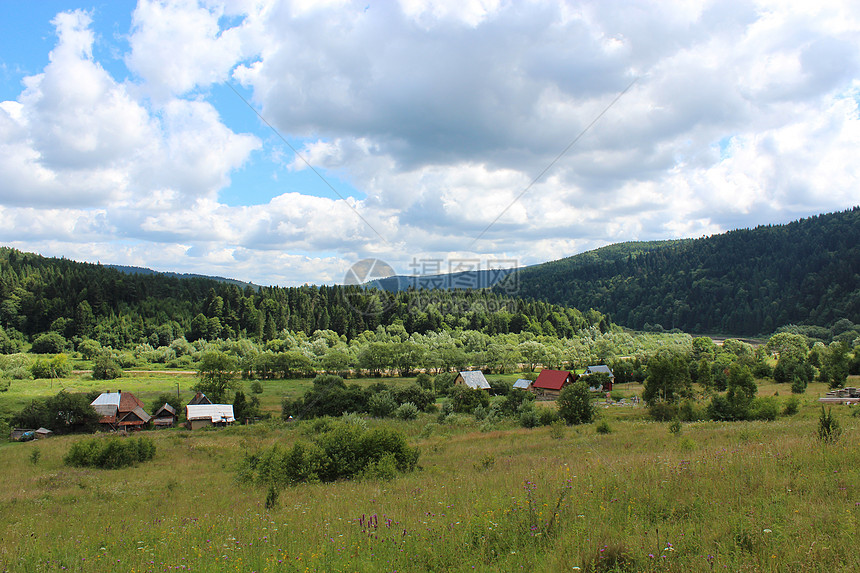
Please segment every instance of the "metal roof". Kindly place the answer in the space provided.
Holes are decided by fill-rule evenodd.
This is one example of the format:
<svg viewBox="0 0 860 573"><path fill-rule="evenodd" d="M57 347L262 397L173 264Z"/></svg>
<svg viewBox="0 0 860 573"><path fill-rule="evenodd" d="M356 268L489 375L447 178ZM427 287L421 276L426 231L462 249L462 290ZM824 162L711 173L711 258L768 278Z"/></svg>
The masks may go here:
<svg viewBox="0 0 860 573"><path fill-rule="evenodd" d="M210 419L213 423L226 422L235 422L233 406L229 404L206 404L192 405L190 404L186 406L186 419L190 421L195 420L199 420Z"/></svg>
<svg viewBox="0 0 860 573"><path fill-rule="evenodd" d="M533 384L533 388L539 388L549 390L560 390L568 380L572 381L573 377L569 371L565 371L545 369L539 373L537 380Z"/></svg>
<svg viewBox="0 0 860 573"><path fill-rule="evenodd" d="M94 408L95 406L98 412L98 406L113 406L117 408L119 407L121 398L121 392L104 392L97 397L91 404Z"/></svg>
<svg viewBox="0 0 860 573"><path fill-rule="evenodd" d="M525 379L519 379L513 384L513 388L522 389L527 389L531 386L532 382L531 380Z"/></svg>
<svg viewBox="0 0 860 573"><path fill-rule="evenodd" d="M604 373L611 377L615 377L611 370L607 365L596 365L594 366L589 366L587 369L585 374Z"/></svg>
<svg viewBox="0 0 860 573"><path fill-rule="evenodd" d="M459 373L463 378L464 381L467 386L473 389L490 389L491 387L484 375L480 370L475 371L463 371Z"/></svg>

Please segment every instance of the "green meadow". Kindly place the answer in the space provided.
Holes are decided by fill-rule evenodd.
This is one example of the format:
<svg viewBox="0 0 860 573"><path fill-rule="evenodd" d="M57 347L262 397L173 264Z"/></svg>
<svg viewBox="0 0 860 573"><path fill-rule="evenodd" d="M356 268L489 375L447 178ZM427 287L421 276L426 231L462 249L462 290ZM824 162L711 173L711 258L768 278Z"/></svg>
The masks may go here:
<svg viewBox="0 0 860 573"><path fill-rule="evenodd" d="M810 384L797 414L770 422L691 422L670 433L670 424L650 422L643 407L599 405L600 419L607 420L611 433L598 434L596 424L522 429L512 421L488 425L463 415L441 425L434 414L421 414L416 421L366 419L369 426L384 424L401 430L421 452L418 471L387 481L353 481L293 486L282 491L273 508L265 509L266 489L239 483L237 470L246 455L276 443L287 446L315 435L315 421L273 422L193 432L180 428L147 432L157 445L154 460L117 471L68 467L62 461L72 444L89 436L60 436L33 442L0 444L0 529L0 569L7 571L362 571L774 571L860 571L860 448L856 439L859 420L846 405L832 408L844 432L837 442L823 445L816 436L823 384ZM123 388L147 402L162 392L179 390L185 402L191 395L192 376L144 373L106 382L82 376L52 381L16 381L0 398L4 410L63 387L76 391ZM308 381L263 381L262 405L277 418L282 397L299 395L312 384ZM785 385L760 383L759 393L785 401L791 395ZM627 396L641 392L641 386L620 387Z"/></svg>

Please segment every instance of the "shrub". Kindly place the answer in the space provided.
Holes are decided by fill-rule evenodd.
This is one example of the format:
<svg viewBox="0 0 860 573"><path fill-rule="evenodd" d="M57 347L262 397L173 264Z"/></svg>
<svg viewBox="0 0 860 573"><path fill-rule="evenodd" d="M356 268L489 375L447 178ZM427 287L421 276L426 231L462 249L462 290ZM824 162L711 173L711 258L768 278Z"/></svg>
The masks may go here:
<svg viewBox="0 0 860 573"><path fill-rule="evenodd" d="M527 428L533 428L539 426L539 417L537 412L534 407L530 408L523 409L520 414L519 420L522 427Z"/></svg>
<svg viewBox="0 0 860 573"><path fill-rule="evenodd" d="M31 372L34 378L39 379L50 379L67 377L71 374L72 366L65 354L58 354L49 359L45 358L39 358L34 361L30 367Z"/></svg>
<svg viewBox="0 0 860 573"><path fill-rule="evenodd" d="M775 398L771 397L756 397L752 402L750 406L750 419L757 420L773 421L777 418L779 411L778 404Z"/></svg>
<svg viewBox="0 0 860 573"><path fill-rule="evenodd" d="M311 443L297 442L290 450L282 450L277 444L259 453L247 456L240 470L240 478L250 482L277 488L300 483L321 481L326 482L341 479L363 478L390 479L399 473L414 471L419 455L418 449L409 447L403 434L392 429L383 427L366 430L360 426L334 422L329 424L327 429L315 436Z"/></svg>
<svg viewBox="0 0 860 573"><path fill-rule="evenodd" d="M440 423L444 423L446 419L449 415L453 414L453 406L450 401L446 401L442 403L439 415L438 414L437 421Z"/></svg>
<svg viewBox="0 0 860 573"><path fill-rule="evenodd" d="M562 420L558 419L550 424L550 436L555 439L560 439L564 437L566 428L566 424Z"/></svg>
<svg viewBox="0 0 860 573"><path fill-rule="evenodd" d="M509 392L499 403L500 411L503 415L510 416L516 415L525 404L533 404L535 400L535 396L531 392L518 390Z"/></svg>
<svg viewBox="0 0 860 573"><path fill-rule="evenodd" d="M824 443L828 443L837 441L841 435L842 431L841 427L837 419L832 414L832 408L830 408L825 412L824 406L822 404L817 433L818 439Z"/></svg>
<svg viewBox="0 0 860 573"><path fill-rule="evenodd" d="M563 388L557 401L559 417L569 424L577 424L590 423L594 417L594 410L588 388L585 381L580 380Z"/></svg>
<svg viewBox="0 0 860 573"><path fill-rule="evenodd" d="M416 405L409 402L407 402L402 404L395 410L394 414L396 418L403 420L413 420L417 418L418 413L418 409Z"/></svg>
<svg viewBox="0 0 860 573"><path fill-rule="evenodd" d="M791 416L797 413L799 409L800 399L795 395L791 395L784 405L782 413L786 416Z"/></svg>
<svg viewBox="0 0 860 573"><path fill-rule="evenodd" d="M557 411L547 408L542 408L538 410L538 416L540 425L547 426L552 424L560 419L560 417Z"/></svg>
<svg viewBox="0 0 860 573"><path fill-rule="evenodd" d="M250 385L250 391L254 394L262 394L263 392L263 388L262 383L258 380L254 380Z"/></svg>
<svg viewBox="0 0 860 573"><path fill-rule="evenodd" d="M481 406L485 408L489 406L490 402L489 394L483 390L474 390L465 386L457 386L451 391L452 405L455 413L472 413L477 407Z"/></svg>
<svg viewBox="0 0 860 573"><path fill-rule="evenodd" d="M695 400L685 400L680 405L678 409L678 416L681 421L690 422L704 420L706 416L702 409L696 406Z"/></svg>
<svg viewBox="0 0 860 573"><path fill-rule="evenodd" d="M661 400L655 401L648 405L648 413L655 421L664 422L679 417L679 413L678 406Z"/></svg>
<svg viewBox="0 0 860 573"><path fill-rule="evenodd" d="M597 422L596 426L596 430L598 434L602 434L603 435L611 433L611 427L606 419L602 419Z"/></svg>
<svg viewBox="0 0 860 573"><path fill-rule="evenodd" d="M668 429L671 435L677 435L681 433L682 429L682 425L680 420L676 418L669 424Z"/></svg>
<svg viewBox="0 0 860 573"><path fill-rule="evenodd" d="M414 404L419 411L432 411L435 407L435 394L430 391L422 389L422 387L414 383L406 386L389 390L397 405L403 404L408 402Z"/></svg>
<svg viewBox="0 0 860 573"><path fill-rule="evenodd" d="M416 384L421 388L433 392L434 390L434 382L433 377L426 373L419 373L416 378Z"/></svg>
<svg viewBox="0 0 860 573"><path fill-rule="evenodd" d="M151 438L123 439L111 437L107 439L97 438L76 442L64 458L64 464L79 467L91 467L103 469L115 469L134 465L138 463L151 460L155 454L155 446Z"/></svg>
<svg viewBox="0 0 860 573"><path fill-rule="evenodd" d="M378 418L390 417L398 406L394 399L388 391L383 391L371 395L368 401L368 410L371 415Z"/></svg>

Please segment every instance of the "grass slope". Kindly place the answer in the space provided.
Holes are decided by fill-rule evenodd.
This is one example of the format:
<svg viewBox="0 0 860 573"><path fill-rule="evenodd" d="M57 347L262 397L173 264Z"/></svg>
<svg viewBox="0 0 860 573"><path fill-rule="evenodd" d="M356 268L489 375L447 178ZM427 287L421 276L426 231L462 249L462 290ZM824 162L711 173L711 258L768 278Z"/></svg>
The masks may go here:
<svg viewBox="0 0 860 573"><path fill-rule="evenodd" d="M275 424L193 432L179 429L149 432L158 447L154 461L132 468L110 471L69 468L61 460L78 435L0 447L0 532L0 569L14 571L162 571L166 570L219 571L568 571L576 569L602 571L857 571L860 567L857 549L860 512L860 447L855 439L859 418L849 416L847 407L834 409L845 431L840 442L825 447L814 438L819 405L813 399L826 389L814 383L797 415L769 423L686 423L678 435L670 435L667 425L646 421L642 408L618 407L600 410L614 431L599 436L593 426L526 430L503 424L482 432L468 417L455 426L439 425L430 414L411 422L369 420L369 424L389 424L403 430L421 449L420 471L386 482L347 482L299 486L283 491L274 510L264 509L265 491L236 482L236 467L246 453L276 443L287 446L316 432L313 423ZM787 393L784 386L762 385L761 394Z"/></svg>

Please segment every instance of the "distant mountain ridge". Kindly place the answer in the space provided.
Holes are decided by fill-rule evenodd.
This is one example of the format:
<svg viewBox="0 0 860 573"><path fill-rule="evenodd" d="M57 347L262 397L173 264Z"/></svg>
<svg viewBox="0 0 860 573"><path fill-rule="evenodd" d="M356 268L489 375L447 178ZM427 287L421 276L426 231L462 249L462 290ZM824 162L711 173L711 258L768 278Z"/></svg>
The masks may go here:
<svg viewBox="0 0 860 573"><path fill-rule="evenodd" d="M736 335L765 334L790 323L827 326L842 318L860 323L860 206L846 211L815 216L783 225L770 225L738 230L699 239L645 243L621 243L560 260L524 268L493 287L496 291L516 294L526 298L585 309L593 308L609 315L613 322L632 328L654 330L677 328L690 332L717 332Z"/></svg>
<svg viewBox="0 0 860 573"><path fill-rule="evenodd" d="M260 286L253 283L217 276L206 275L190 273L182 273L157 271L149 268L133 266L109 264L106 264L102 267L114 269L126 274L155 275L162 275L168 277L183 279L194 278L212 280L222 283L235 285L241 288L250 287L259 291Z"/></svg>

